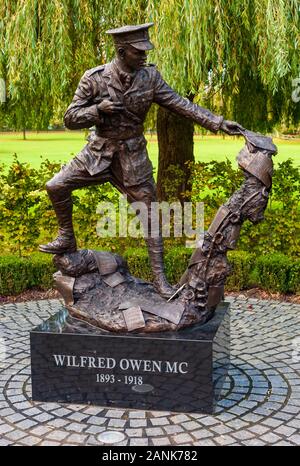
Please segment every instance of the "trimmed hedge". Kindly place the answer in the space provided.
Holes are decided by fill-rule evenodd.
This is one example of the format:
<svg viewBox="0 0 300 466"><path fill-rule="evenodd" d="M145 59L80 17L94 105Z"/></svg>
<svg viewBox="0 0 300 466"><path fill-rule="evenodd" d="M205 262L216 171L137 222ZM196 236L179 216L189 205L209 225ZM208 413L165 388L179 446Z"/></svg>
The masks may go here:
<svg viewBox="0 0 300 466"><path fill-rule="evenodd" d="M300 293L300 260L298 259L291 264L289 275L289 291L293 292L294 293Z"/></svg>
<svg viewBox="0 0 300 466"><path fill-rule="evenodd" d="M123 255L124 259L126 260L131 274L140 278L148 281L152 280L152 275L147 249L141 248L134 248L136 249L128 248Z"/></svg>
<svg viewBox="0 0 300 466"><path fill-rule="evenodd" d="M55 271L55 268L52 262L52 257L44 254L33 254L31 257L21 258L17 256L0 256L0 295L6 296L18 294L28 289L35 287L39 287L42 289L47 289L51 288L53 283L52 276Z"/></svg>
<svg viewBox="0 0 300 466"><path fill-rule="evenodd" d="M226 283L226 289L232 291L241 290L246 288L250 286L251 280L251 275L254 269L255 265L255 255L245 251L230 251L227 256L229 261L232 268L231 273L228 277Z"/></svg>
<svg viewBox="0 0 300 466"><path fill-rule="evenodd" d="M232 272L227 281L226 290L240 290L254 286L258 286L268 291L286 293L291 292L300 293L300 260L290 258L282 254L273 254L257 257L253 254L243 251L233 251L228 253L228 259L232 267ZM16 256L0 256L0 295L4 296L17 294L27 289L38 287L42 289L49 289L52 285L52 275L55 270L51 256L37 253L28 258L20 258ZM165 262L166 274L171 283L178 282L187 266L192 250L184 247L178 247L165 252ZM147 250L143 248L135 249L128 249L124 255L132 274L146 280L153 280Z"/></svg>
<svg viewBox="0 0 300 466"><path fill-rule="evenodd" d="M244 251L230 251L228 254L228 259L232 268L232 272L227 279L226 286L226 291L236 291L256 286L258 286L268 291L286 293L290 292L295 293L300 292L300 260L294 259L284 255L276 253L258 257L254 254ZM175 283L179 281L187 266L192 250L182 247L170 249L165 255L165 262L166 276L171 283ZM149 281L153 278L151 272L147 250L140 248L129 249L124 256L128 263L129 268L132 274Z"/></svg>
<svg viewBox="0 0 300 466"><path fill-rule="evenodd" d="M179 281L185 270L188 264L189 259L193 251L194 250L182 247L175 247L165 253L165 257L164 257L166 276L171 283L175 283ZM129 269L132 275L137 276L145 280L152 280L153 276L151 271L147 248L136 248L134 249L129 249L124 253L124 257L127 261Z"/></svg>
<svg viewBox="0 0 300 466"><path fill-rule="evenodd" d="M282 254L275 253L269 255L258 257L255 262L255 268L252 277L252 281L265 290L285 293L290 292L300 292L300 260L294 260Z"/></svg>

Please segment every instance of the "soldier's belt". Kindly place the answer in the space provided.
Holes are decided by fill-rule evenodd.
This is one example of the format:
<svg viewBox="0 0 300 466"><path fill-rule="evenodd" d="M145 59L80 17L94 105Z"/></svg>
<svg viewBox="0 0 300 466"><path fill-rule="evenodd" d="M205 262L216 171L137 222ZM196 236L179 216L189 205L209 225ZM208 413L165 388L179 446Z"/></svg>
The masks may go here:
<svg viewBox="0 0 300 466"><path fill-rule="evenodd" d="M123 140L130 139L142 136L143 134L143 127L132 131L133 130L121 131L123 130L106 131L102 129L97 129L96 131L96 135L100 137L118 141Z"/></svg>

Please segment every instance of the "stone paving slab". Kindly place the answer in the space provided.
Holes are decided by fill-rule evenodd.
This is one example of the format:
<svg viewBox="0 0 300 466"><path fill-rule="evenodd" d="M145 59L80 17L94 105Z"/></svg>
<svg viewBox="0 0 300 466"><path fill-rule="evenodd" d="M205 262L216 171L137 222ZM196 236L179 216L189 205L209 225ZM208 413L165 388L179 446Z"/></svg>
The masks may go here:
<svg viewBox="0 0 300 466"><path fill-rule="evenodd" d="M123 439L114 445L164 445L208 445L300 445L300 305L243 298L227 298L231 303L231 365L224 389L214 415L188 414L105 408L96 406L35 402L31 401L30 361L29 352L29 331L41 322L62 308L60 300L48 300L4 305L0 307L0 445L105 445L98 436L109 431L123 434Z"/></svg>

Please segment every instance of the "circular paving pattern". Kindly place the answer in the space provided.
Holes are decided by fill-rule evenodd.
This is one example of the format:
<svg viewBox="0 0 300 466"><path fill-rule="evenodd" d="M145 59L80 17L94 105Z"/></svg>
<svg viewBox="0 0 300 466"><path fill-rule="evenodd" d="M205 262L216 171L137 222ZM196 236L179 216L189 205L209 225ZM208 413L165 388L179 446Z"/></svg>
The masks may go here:
<svg viewBox="0 0 300 466"><path fill-rule="evenodd" d="M31 302L0 306L0 445L181 445L300 445L300 306L287 303L238 298L227 300L231 302L231 365L221 398L218 402L215 415L187 414L104 408L96 406L32 402L31 393L29 347L29 331L52 314L56 313L62 306L58 300Z"/></svg>

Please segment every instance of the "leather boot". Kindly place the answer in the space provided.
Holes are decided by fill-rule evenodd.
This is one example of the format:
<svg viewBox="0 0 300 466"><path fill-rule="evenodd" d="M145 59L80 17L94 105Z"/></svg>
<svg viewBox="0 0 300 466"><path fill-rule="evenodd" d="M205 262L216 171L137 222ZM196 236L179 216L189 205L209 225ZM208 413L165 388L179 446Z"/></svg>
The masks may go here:
<svg viewBox="0 0 300 466"><path fill-rule="evenodd" d="M76 251L76 241L73 228L72 219L72 201L71 197L67 197L67 198L61 201L57 201L52 199L53 206L56 214L59 226L59 234L55 240L44 245L40 245L39 248L40 251L45 253L56 254L71 253Z"/></svg>
<svg viewBox="0 0 300 466"><path fill-rule="evenodd" d="M155 288L160 295L165 298L170 298L174 294L176 290L169 284L165 276L164 270L163 255L163 241L161 237L151 238L146 239L146 241L148 248L150 262L152 271L154 275L154 280L153 284Z"/></svg>

